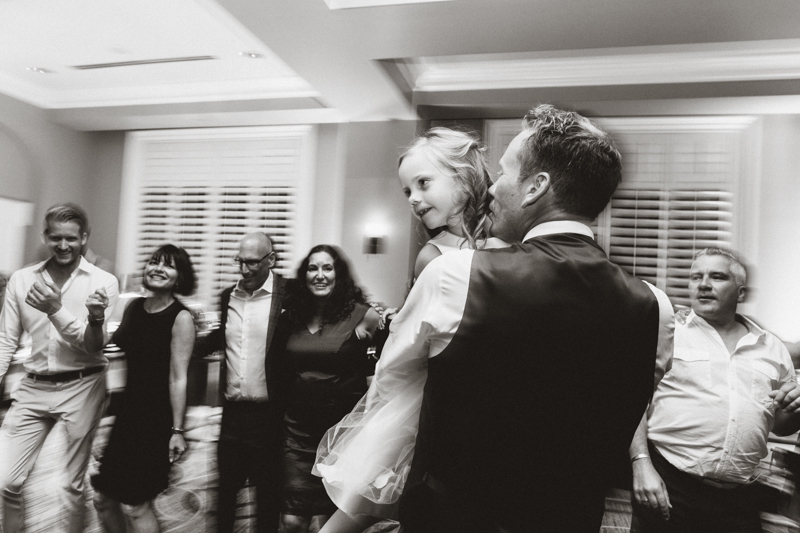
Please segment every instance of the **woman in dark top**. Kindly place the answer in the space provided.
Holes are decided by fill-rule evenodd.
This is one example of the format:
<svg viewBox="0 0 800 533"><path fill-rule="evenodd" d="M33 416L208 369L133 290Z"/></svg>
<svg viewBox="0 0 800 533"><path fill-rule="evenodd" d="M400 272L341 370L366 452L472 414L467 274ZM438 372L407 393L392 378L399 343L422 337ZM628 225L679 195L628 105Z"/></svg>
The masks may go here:
<svg viewBox="0 0 800 533"><path fill-rule="evenodd" d="M312 517L317 516L322 524L337 508L329 498L319 478L311 474L318 446L325 432L351 410L367 390L367 376L372 373L367 350L379 320L379 314L366 304L362 290L356 286L347 263L336 249L327 245L318 245L311 250L298 269L296 279L291 282L282 320L288 321L291 333L286 346L287 359L294 372L285 416L284 453L284 493L282 501L282 524L284 533L307 532Z"/></svg>
<svg viewBox="0 0 800 533"><path fill-rule="evenodd" d="M196 279L190 258L184 249L167 244L155 251L144 268L143 286L150 291L150 296L133 300L126 308L120 326L111 338L127 355L127 380L120 407L99 467L99 473L91 479L96 492L94 503L104 529L111 533L130 531L141 533L159 532L151 501L167 488L171 463L180 458L186 449L183 422L186 405L187 371L195 337L195 329L191 313L175 298L175 294L190 295L196 287Z"/></svg>

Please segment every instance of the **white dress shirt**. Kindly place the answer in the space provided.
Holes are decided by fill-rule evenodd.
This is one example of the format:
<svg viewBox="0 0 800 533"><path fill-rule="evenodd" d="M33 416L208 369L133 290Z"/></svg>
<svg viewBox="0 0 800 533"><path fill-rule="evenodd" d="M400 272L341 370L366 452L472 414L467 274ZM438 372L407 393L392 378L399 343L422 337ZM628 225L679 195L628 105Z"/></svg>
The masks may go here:
<svg viewBox="0 0 800 533"><path fill-rule="evenodd" d="M227 378L225 398L232 401L268 401L265 364L266 360L267 336L272 300L272 295L275 278L271 272L262 286L254 291L252 295L241 289L241 279L231 294L228 308L227 321L225 327Z"/></svg>
<svg viewBox="0 0 800 533"><path fill-rule="evenodd" d="M370 395L386 396L393 387L402 386L409 375L427 364L427 358L440 354L450 343L461 322L466 305L472 260L475 252L471 250L458 250L443 254L429 263L418 278L404 305L391 324L391 333L375 370L376 391L370 390ZM674 326L673 308L666 294L648 283L658 301L660 315L656 370L656 380L663 375L672 355L672 333ZM572 221L559 221L540 224L526 234L525 240L538 236L560 233L576 233L594 238L591 229L584 224Z"/></svg>
<svg viewBox="0 0 800 533"><path fill-rule="evenodd" d="M729 353L721 337L715 329L692 311L684 324L676 324L673 365L657 388L648 413L648 438L672 465L687 473L727 482L749 482L759 462L767 453L767 437L774 423L775 407L768 393L795 379L795 373L789 353L781 341L746 318L739 317L750 331L739 340L733 353Z"/></svg>
<svg viewBox="0 0 800 533"><path fill-rule="evenodd" d="M88 311L85 305L87 297L101 287L105 289L109 302L105 312L106 320L110 317L117 303L119 293L117 280L113 275L98 268L81 257L78 265L61 289L61 309L50 317L25 303L26 295L35 281L54 283L52 278L45 268L46 261L16 271L9 279L4 307L0 313L0 377L4 376L25 332L31 336L31 355L24 363L25 371L37 374L53 374L106 365L107 361L101 350L90 352L85 351L84 335L87 323ZM104 343L109 341L105 322L103 326Z"/></svg>

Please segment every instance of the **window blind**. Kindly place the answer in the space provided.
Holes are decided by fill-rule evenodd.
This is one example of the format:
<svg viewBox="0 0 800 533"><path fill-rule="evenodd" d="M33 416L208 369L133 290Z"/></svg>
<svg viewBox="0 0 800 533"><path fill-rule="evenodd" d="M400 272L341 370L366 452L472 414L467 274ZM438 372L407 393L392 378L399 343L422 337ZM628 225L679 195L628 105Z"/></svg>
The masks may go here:
<svg viewBox="0 0 800 533"><path fill-rule="evenodd" d="M610 204L609 246L609 258L630 273L655 285L666 292L674 304L689 305L688 283L690 268L695 252L707 247L732 248L732 193L718 190L655 190L623 189L616 192Z"/></svg>
<svg viewBox="0 0 800 533"><path fill-rule="evenodd" d="M131 209L135 211L129 243L129 261L125 266L132 275L140 275L142 266L156 248L165 243L172 243L185 248L191 257L198 276L198 290L195 296L206 309L217 310L219 292L238 281L240 274L233 262L241 236L254 231L263 231L272 237L277 255L276 271L283 275L290 274L297 252L304 253L307 247L310 219L302 210L311 194L308 161L313 155L308 137L310 128L260 128L256 130L241 128L218 131L204 130L184 138L167 135L142 136L131 154L136 160L133 189L134 196Z"/></svg>

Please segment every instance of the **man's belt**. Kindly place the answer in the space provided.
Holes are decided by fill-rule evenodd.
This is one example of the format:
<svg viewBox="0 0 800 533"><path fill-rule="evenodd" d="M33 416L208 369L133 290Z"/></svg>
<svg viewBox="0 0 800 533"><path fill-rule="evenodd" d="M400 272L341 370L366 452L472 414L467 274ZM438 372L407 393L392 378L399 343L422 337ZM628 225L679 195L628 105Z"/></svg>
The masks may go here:
<svg viewBox="0 0 800 533"><path fill-rule="evenodd" d="M105 366L97 366L84 369L53 374L40 374L28 373L27 376L35 381L41 381L54 383L58 383L70 381L78 379L104 371Z"/></svg>
<svg viewBox="0 0 800 533"><path fill-rule="evenodd" d="M751 483L746 482L740 483L734 482L730 482L722 481L693 474L688 474L693 478L701 482L706 485L719 489L723 489L726 490L739 488L744 487Z"/></svg>

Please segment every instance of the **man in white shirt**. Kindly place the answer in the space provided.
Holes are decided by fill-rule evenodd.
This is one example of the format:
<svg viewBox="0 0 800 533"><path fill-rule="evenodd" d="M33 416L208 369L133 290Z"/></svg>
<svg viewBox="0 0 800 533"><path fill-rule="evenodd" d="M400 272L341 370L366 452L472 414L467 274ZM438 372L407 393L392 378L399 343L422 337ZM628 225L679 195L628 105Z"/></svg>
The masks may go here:
<svg viewBox="0 0 800 533"><path fill-rule="evenodd" d="M676 324L672 367L657 386L652 402L634 438L630 450L633 472L633 532L762 532L758 508L752 489L756 467L767 452L767 438L770 430L782 436L800 430L800 416L796 412L800 395L791 358L780 340L736 312L737 304L744 299L746 272L740 261L730 252L714 247L698 252L691 268L689 286L692 309L684 323Z"/></svg>
<svg viewBox="0 0 800 533"><path fill-rule="evenodd" d="M256 491L257 532L277 533L279 514L278 502L279 480L279 443L285 383L281 358L270 349L276 336L276 328L282 307L285 281L271 270L277 260L269 235L257 231L243 237L234 260L242 277L236 285L225 290L221 296L221 325L208 338L209 351L224 351L219 384L223 403L223 411L217 456L219 473L217 530L222 533L231 533L234 527L237 493L248 479Z"/></svg>
<svg viewBox="0 0 800 533"><path fill-rule="evenodd" d="M64 422L67 439L65 464L66 478L61 500L65 508L63 530L72 533L83 532L84 479L89 460L93 437L101 416L106 392L104 371L107 361L101 351L108 339L105 320L111 313L118 297L118 285L115 277L87 262L80 253L88 238L86 215L80 207L70 204L52 206L45 215L44 240L50 254L49 259L15 272L8 282L5 305L0 313L0 379L4 376L25 332L32 337L32 353L23 365L27 373L13 397L14 401L5 418L0 435L0 485L3 497L3 526L6 533L18 533L24 521L21 490L46 437L58 420Z"/></svg>

